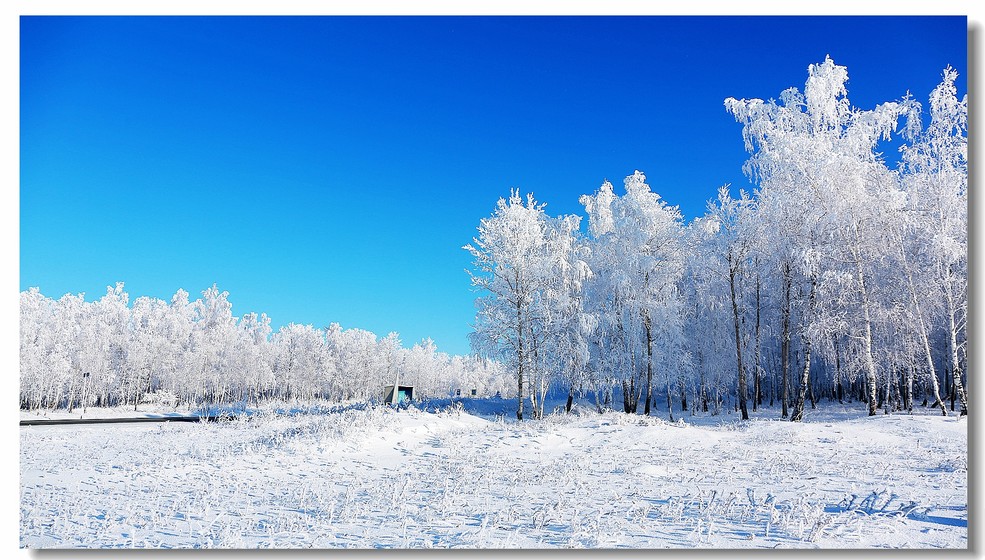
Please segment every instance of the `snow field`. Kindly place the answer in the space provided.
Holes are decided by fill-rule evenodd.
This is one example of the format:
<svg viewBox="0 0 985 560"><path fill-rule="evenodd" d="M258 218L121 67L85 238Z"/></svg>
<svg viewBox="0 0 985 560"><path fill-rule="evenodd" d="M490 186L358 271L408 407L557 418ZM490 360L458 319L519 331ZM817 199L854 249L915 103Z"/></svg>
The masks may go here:
<svg viewBox="0 0 985 560"><path fill-rule="evenodd" d="M454 407L431 411L353 406L330 413L292 416L268 414L223 423L21 427L21 546L30 548L69 547L183 548L478 547L484 548L595 547L693 548L698 547L967 547L967 453L966 420L925 415L864 416L827 409L800 424L765 419L768 413L742 424L727 417L695 418L692 425L623 414L584 412L519 423Z"/></svg>

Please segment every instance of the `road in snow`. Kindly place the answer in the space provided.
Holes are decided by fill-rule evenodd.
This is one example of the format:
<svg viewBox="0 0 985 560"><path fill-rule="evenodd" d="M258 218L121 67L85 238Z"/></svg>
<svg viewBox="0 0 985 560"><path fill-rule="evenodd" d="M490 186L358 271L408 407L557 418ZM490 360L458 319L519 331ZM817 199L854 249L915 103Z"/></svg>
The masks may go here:
<svg viewBox="0 0 985 560"><path fill-rule="evenodd" d="M519 423L509 420L510 401L489 400L437 412L356 406L319 414L281 415L270 413L223 423L21 427L20 432L20 546L25 547L490 547L852 547L967 547L967 420L926 414L865 417L861 408L824 407L799 424L775 420L776 410L761 411L751 422L737 423L735 415L686 418L676 425L656 418L587 411Z"/></svg>

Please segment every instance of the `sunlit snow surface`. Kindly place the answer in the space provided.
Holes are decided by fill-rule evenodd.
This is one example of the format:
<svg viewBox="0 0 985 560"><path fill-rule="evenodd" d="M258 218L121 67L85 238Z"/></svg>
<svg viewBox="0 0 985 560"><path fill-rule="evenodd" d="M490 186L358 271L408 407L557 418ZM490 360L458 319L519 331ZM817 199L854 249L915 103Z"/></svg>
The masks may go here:
<svg viewBox="0 0 985 560"><path fill-rule="evenodd" d="M777 409L760 410L750 422L738 423L736 414L685 418L685 424L615 412L596 414L586 403L574 414L518 423L511 419L513 401L491 399L450 406L448 401L401 411L358 405L300 414L264 413L227 422L20 427L20 546L29 548L72 547L228 548L435 547L531 548L540 547L738 548L743 547L967 547L967 421L923 412L865 417L861 406L824 405L801 424L779 421Z"/></svg>

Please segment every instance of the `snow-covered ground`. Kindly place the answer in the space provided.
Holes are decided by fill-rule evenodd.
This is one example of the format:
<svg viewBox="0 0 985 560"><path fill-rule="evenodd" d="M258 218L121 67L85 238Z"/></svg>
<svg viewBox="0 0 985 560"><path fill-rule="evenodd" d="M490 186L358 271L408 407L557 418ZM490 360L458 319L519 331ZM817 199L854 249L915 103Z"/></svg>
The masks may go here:
<svg viewBox="0 0 985 560"><path fill-rule="evenodd" d="M25 547L318 547L644 547L649 548L740 547L967 547L967 420L929 414L864 416L861 407L824 406L799 424L777 420L777 410L765 410L743 424L733 415L685 418L684 424L614 412L599 415L585 405L572 414L519 423L511 419L513 401L490 399L399 410L354 404L307 414L262 413L228 422L20 427L20 546Z"/></svg>

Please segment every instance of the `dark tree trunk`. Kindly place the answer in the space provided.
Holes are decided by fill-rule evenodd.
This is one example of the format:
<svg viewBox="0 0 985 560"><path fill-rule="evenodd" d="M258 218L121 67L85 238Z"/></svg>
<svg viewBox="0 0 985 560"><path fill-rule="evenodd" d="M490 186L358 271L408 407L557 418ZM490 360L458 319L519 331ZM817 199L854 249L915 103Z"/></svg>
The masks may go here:
<svg viewBox="0 0 985 560"><path fill-rule="evenodd" d="M680 393L681 407L681 413L688 411L687 402L686 389L685 382L683 376L678 379Z"/></svg>
<svg viewBox="0 0 985 560"><path fill-rule="evenodd" d="M525 359L524 348L524 337L521 302L517 300L517 323L518 343L517 347L518 369L518 397L517 419L522 421L523 417L523 406L524 366Z"/></svg>
<svg viewBox="0 0 985 560"><path fill-rule="evenodd" d="M738 408L741 409L741 420L749 420L747 408L747 392L745 372L743 366L741 352L741 344L739 328L739 319L737 305L735 285L738 263L731 262L732 257L729 256L730 264L729 277L730 283L731 301L733 314L738 378Z"/></svg>
<svg viewBox="0 0 985 560"><path fill-rule="evenodd" d="M629 381L622 380L624 412L627 413L636 413L637 409L638 397L637 388L635 382L635 377L630 377Z"/></svg>
<svg viewBox="0 0 985 560"><path fill-rule="evenodd" d="M760 292L761 284L758 269L758 258L756 261L757 272L756 283L756 310L755 333L754 383L753 408L754 412L762 403L761 370L760 358L761 360L761 332L760 328L761 324Z"/></svg>
<svg viewBox="0 0 985 560"><path fill-rule="evenodd" d="M674 421L673 414L672 400L671 393L671 386L669 378L666 385L667 397L667 403L669 419L672 423Z"/></svg>
<svg viewBox="0 0 985 560"><path fill-rule="evenodd" d="M782 410L781 418L788 418L789 378L790 365L789 361L790 349L790 312L791 298L790 293L792 286L791 272L789 263L784 263L783 269L784 291L784 301L782 325L782 332L781 355L782 365L781 369L782 381L782 396L781 398Z"/></svg>
<svg viewBox="0 0 985 560"><path fill-rule="evenodd" d="M652 394L652 345L653 341L650 317L648 312L644 310L644 323L646 338L647 364L647 372L645 392L646 394L644 411L644 415L649 416L650 414Z"/></svg>

